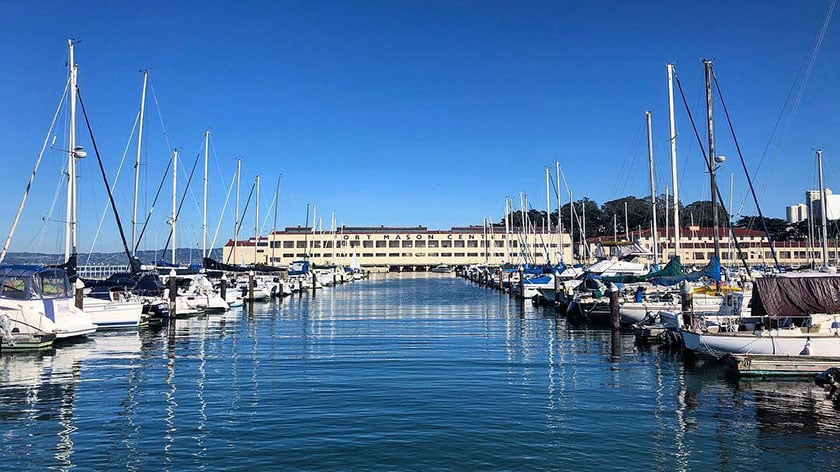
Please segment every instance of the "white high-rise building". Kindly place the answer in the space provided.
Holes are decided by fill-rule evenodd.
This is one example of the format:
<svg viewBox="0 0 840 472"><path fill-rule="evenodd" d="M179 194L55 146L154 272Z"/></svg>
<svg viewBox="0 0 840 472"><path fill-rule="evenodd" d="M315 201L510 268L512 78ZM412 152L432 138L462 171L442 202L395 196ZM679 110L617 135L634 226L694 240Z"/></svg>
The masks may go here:
<svg viewBox="0 0 840 472"><path fill-rule="evenodd" d="M786 221L789 223L798 223L807 219L808 215L807 209L808 207L804 204L800 203L786 207Z"/></svg>

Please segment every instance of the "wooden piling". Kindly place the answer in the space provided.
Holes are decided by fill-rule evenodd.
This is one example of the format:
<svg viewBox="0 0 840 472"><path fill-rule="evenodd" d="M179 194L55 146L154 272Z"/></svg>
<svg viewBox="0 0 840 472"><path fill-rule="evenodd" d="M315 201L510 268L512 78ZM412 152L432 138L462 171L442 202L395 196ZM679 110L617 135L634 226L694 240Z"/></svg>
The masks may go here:
<svg viewBox="0 0 840 472"><path fill-rule="evenodd" d="M83 310L83 291L85 286L81 279L77 279L74 285L75 289L74 293L75 301L75 305L78 309Z"/></svg>
<svg viewBox="0 0 840 472"><path fill-rule="evenodd" d="M610 303L611 315L612 329L616 331L620 329L620 309L618 288L614 283L610 283L609 291Z"/></svg>
<svg viewBox="0 0 840 472"><path fill-rule="evenodd" d="M169 273L169 292L170 312L170 316L173 320L177 314L176 304L177 292L177 288L176 271L172 268Z"/></svg>
<svg viewBox="0 0 840 472"><path fill-rule="evenodd" d="M317 275L313 270L312 272L312 297L315 298L317 290L316 291Z"/></svg>
<svg viewBox="0 0 840 472"><path fill-rule="evenodd" d="M525 298L524 293L524 271L521 267L518 271L519 279L518 284L519 292L519 296L523 303L524 303Z"/></svg>
<svg viewBox="0 0 840 472"><path fill-rule="evenodd" d="M248 276L248 301L253 302L254 300L255 279L255 275L253 271L249 271Z"/></svg>
<svg viewBox="0 0 840 472"><path fill-rule="evenodd" d="M227 301L226 292L227 294L227 279L225 274L223 274L221 278L220 285L220 295L223 300Z"/></svg>
<svg viewBox="0 0 840 472"><path fill-rule="evenodd" d="M681 288L681 297L682 301L681 303L683 322L683 327L689 328L692 326L693 310L693 295L691 287L685 282L683 282Z"/></svg>

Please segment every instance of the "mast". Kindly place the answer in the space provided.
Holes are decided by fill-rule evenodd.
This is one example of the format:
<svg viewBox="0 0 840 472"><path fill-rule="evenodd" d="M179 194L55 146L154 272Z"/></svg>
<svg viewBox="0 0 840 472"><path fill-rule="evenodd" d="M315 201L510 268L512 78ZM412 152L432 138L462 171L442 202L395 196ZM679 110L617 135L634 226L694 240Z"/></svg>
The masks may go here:
<svg viewBox="0 0 840 472"><path fill-rule="evenodd" d="M483 233L484 255L484 260L485 264L488 264L488 251L487 228L487 218L485 217L483 221Z"/></svg>
<svg viewBox="0 0 840 472"><path fill-rule="evenodd" d="M280 193L280 182L281 176L278 174L275 196L274 216L273 223L272 235L276 240L277 222L277 216L279 204ZM275 242L270 240L271 248L271 266L276 262L275 255Z"/></svg>
<svg viewBox="0 0 840 472"><path fill-rule="evenodd" d="M254 232L255 236L254 251L254 255L253 264L257 264L258 244L260 235L259 232L259 204L260 176L257 174L255 186L256 190L255 195L255 223Z"/></svg>
<svg viewBox="0 0 840 472"><path fill-rule="evenodd" d="M332 240L331 263L333 265L335 265L336 257L336 222L335 213L333 209L331 212L331 224Z"/></svg>
<svg viewBox="0 0 840 472"><path fill-rule="evenodd" d="M557 228L558 234L559 258L560 262L564 261L563 241L562 226L561 208L560 177L560 172L559 161L555 161L556 187L558 218Z"/></svg>
<svg viewBox="0 0 840 472"><path fill-rule="evenodd" d="M706 95L707 109L708 147L708 154L710 174L711 199L713 226L714 256L720 261L720 244L718 231L719 225L717 205L716 167L714 141L713 111L712 88L711 84L712 76L712 60L703 60L705 68ZM716 288L718 292L720 288L720 281L716 281Z"/></svg>
<svg viewBox="0 0 840 472"><path fill-rule="evenodd" d="M510 210L510 203L509 205L510 198L506 196L505 199L504 220L505 228L505 263L510 263L510 243L509 239L510 233L510 220L509 216Z"/></svg>
<svg viewBox="0 0 840 472"><path fill-rule="evenodd" d="M547 167L545 170L545 177L546 199L546 215L545 219L546 225L544 232L546 235L550 234L550 173L550 169Z"/></svg>
<svg viewBox="0 0 840 472"><path fill-rule="evenodd" d="M207 258L207 206L208 184L208 171L209 149L209 129L205 131L205 149L204 164L203 187L203 208L202 231L202 258Z"/></svg>
<svg viewBox="0 0 840 472"><path fill-rule="evenodd" d="M657 215L655 187L653 149L651 115L650 111L645 112L646 117L648 140L649 175L651 196L652 216L652 233L653 255L654 263L659 263L659 251L658 238Z"/></svg>
<svg viewBox="0 0 840 472"><path fill-rule="evenodd" d="M671 167L674 207L673 211L674 217L673 223L674 225L674 236L675 240L674 249L674 254L680 256L680 224L679 209L677 163L676 144L676 132L674 114L674 95L673 84L674 64L666 64L669 101L669 136Z"/></svg>
<svg viewBox="0 0 840 472"><path fill-rule="evenodd" d="M65 261L69 261L71 256L75 256L77 252L76 213L76 158L75 154L76 142L76 113L77 91L77 66L74 59L74 45L72 39L68 39L69 57L68 63L70 80L69 90L70 96L70 120L68 140L68 182L66 204L65 243Z"/></svg>
<svg viewBox="0 0 840 472"><path fill-rule="evenodd" d="M588 250L586 238L586 196L582 200L582 211L581 238L583 257L585 257L588 262Z"/></svg>
<svg viewBox="0 0 840 472"><path fill-rule="evenodd" d="M131 256L136 257L136 243L137 211L138 205L140 177L141 155L141 149L143 132L146 92L147 88L148 70L143 70L143 86L141 96L141 100L139 116L138 134L136 154L134 170L134 189L133 202L132 225L132 237Z"/></svg>
<svg viewBox="0 0 840 472"><path fill-rule="evenodd" d="M172 240L171 261L172 265L176 264L176 255L177 241L176 237L177 215L177 171L178 153L177 149L173 151L173 166L172 189L172 202L171 225Z"/></svg>
<svg viewBox="0 0 840 472"><path fill-rule="evenodd" d="M665 241L664 245L665 251L665 259L667 259L668 249L670 245L669 242L670 239L669 234L669 199L669 189L666 185L665 190Z"/></svg>
<svg viewBox="0 0 840 472"><path fill-rule="evenodd" d="M818 162L818 169L821 204L821 227L822 234L821 236L823 264L824 268L829 266L828 259L828 247L827 243L828 239L827 224L827 196L823 181L822 158L822 149L816 150Z"/></svg>
<svg viewBox="0 0 840 472"><path fill-rule="evenodd" d="M574 261L575 255L575 247L574 228L575 230L574 219L575 207L573 196L573 192L566 182L566 186L569 192L570 210L569 209L570 217L570 245L572 252L572 258Z"/></svg>
<svg viewBox="0 0 840 472"><path fill-rule="evenodd" d="M234 226L233 258L233 263L237 265L236 252L238 243L239 225L238 216L239 218L240 194L241 172L241 158L237 158L236 185L236 199L235 203Z"/></svg>

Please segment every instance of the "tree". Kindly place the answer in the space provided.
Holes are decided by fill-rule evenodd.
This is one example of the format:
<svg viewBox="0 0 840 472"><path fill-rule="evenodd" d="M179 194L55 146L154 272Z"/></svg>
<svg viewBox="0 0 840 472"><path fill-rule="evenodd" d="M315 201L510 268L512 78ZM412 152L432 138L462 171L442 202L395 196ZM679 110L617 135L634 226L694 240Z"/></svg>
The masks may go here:
<svg viewBox="0 0 840 472"><path fill-rule="evenodd" d="M786 220L777 218L765 218L764 220L771 240L776 241L786 241L795 240L798 235L798 231L794 225L788 224ZM765 231L758 216L742 216L734 225L735 227L761 231Z"/></svg>

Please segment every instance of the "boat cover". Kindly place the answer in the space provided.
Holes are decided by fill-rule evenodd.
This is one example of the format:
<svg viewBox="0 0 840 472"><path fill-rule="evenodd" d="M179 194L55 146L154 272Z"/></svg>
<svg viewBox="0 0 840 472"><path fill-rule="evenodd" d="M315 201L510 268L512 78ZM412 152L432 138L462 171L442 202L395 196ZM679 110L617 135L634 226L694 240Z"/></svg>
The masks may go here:
<svg viewBox="0 0 840 472"><path fill-rule="evenodd" d="M752 308L752 316L769 316L773 317L804 316L820 313L840 313L840 276L819 275L815 276L801 276L763 277L755 279L753 289Z"/></svg>

